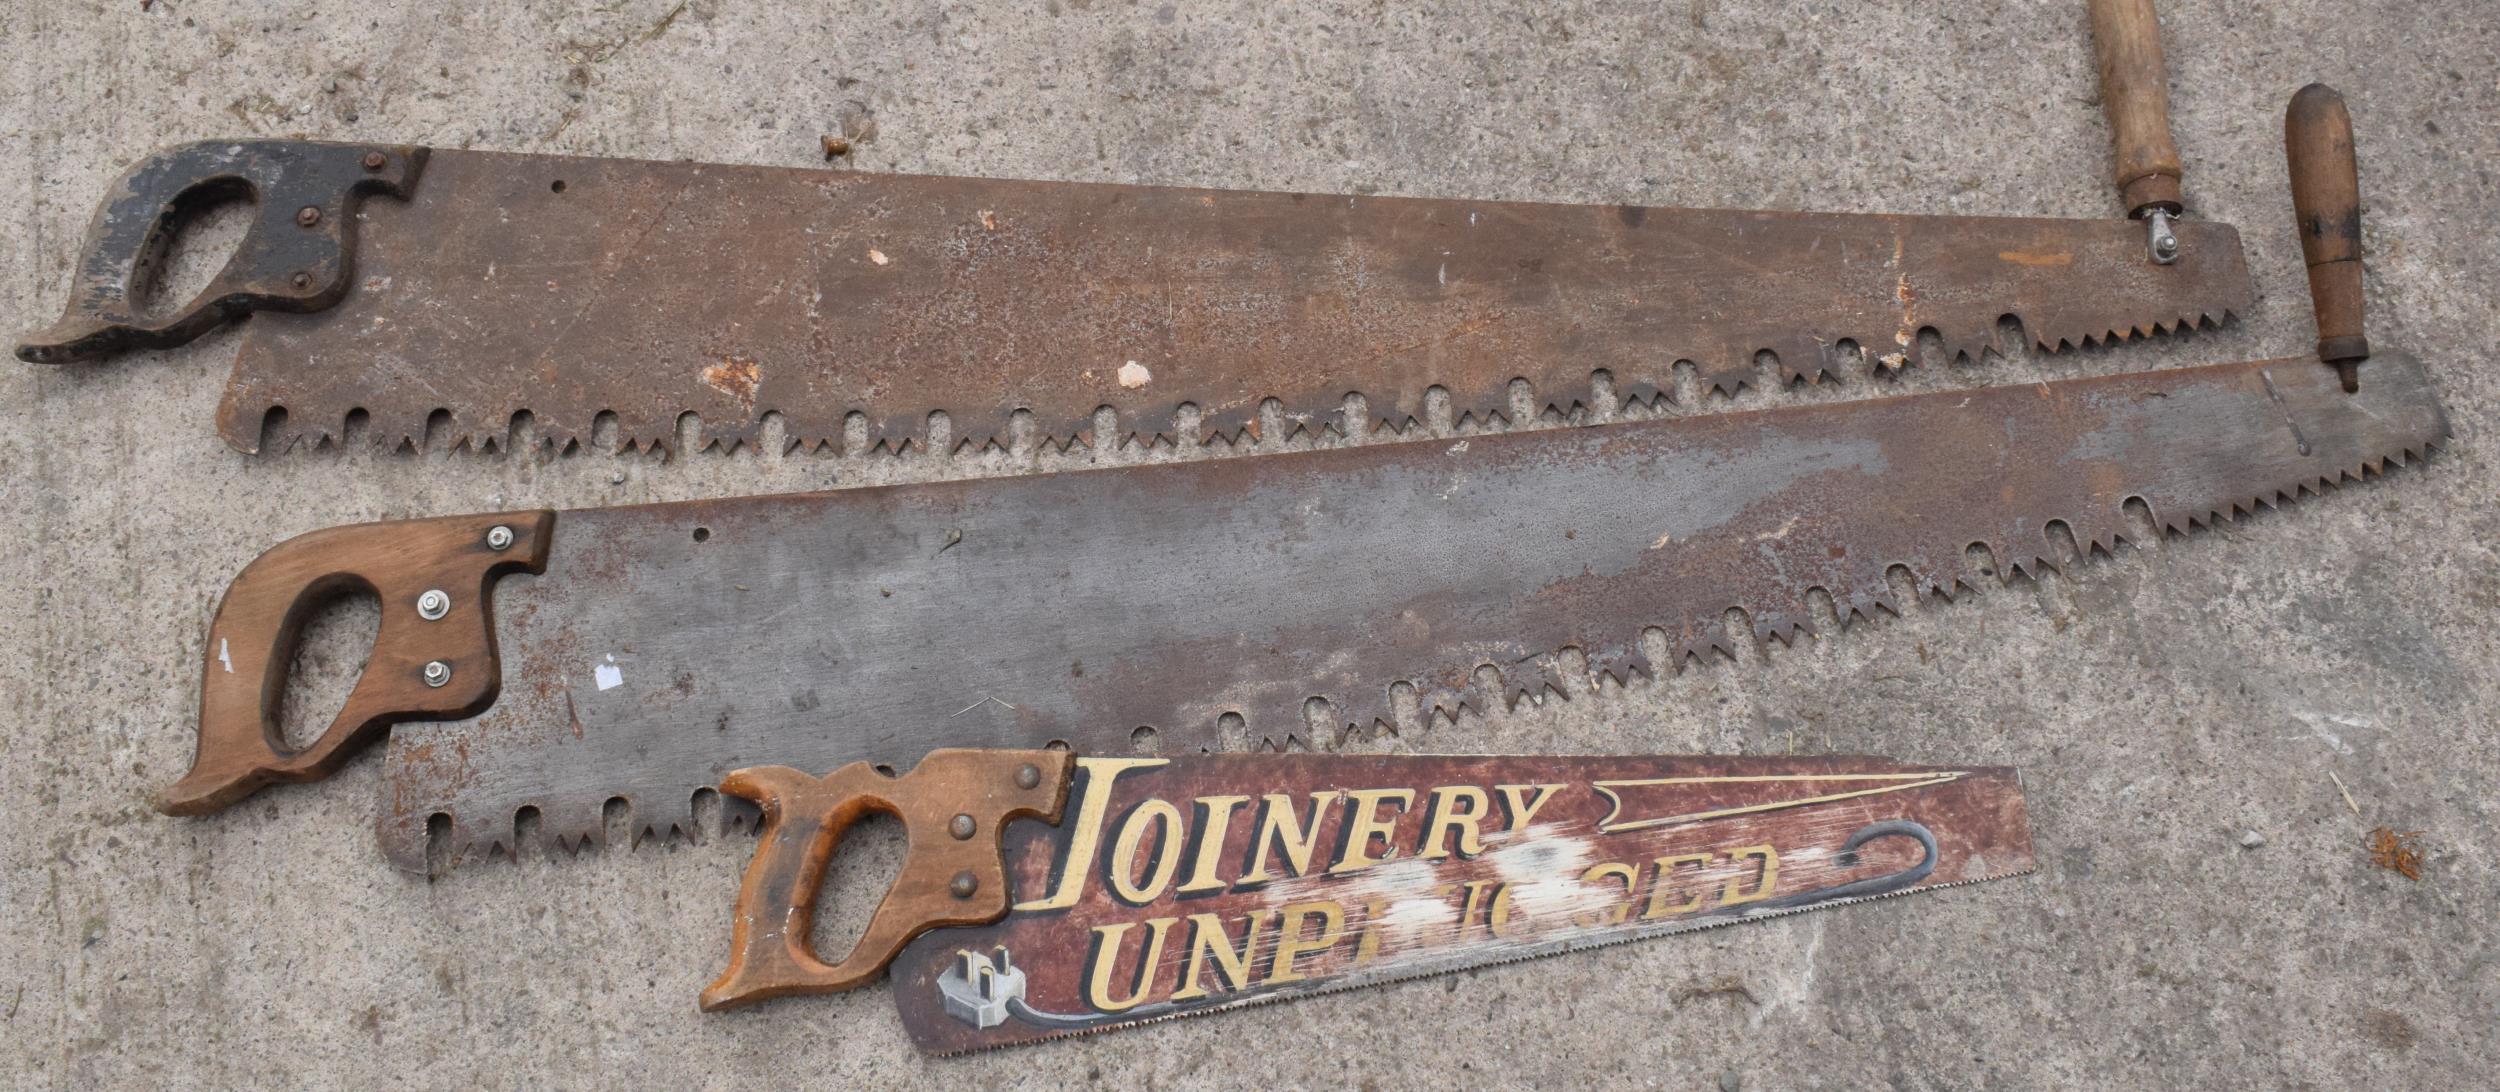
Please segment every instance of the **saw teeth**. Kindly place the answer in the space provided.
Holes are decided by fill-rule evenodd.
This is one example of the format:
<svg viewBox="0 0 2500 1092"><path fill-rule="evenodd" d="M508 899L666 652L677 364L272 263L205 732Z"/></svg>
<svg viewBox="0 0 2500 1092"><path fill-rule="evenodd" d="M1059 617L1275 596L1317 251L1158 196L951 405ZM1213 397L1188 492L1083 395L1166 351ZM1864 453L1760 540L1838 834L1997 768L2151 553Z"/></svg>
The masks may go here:
<svg viewBox="0 0 2500 1092"><path fill-rule="evenodd" d="M1674 627L1650 626L1617 648L1580 647L1592 685L1600 674L1627 685L1634 672L1653 681L1706 664L1716 656L1738 659L1737 638L1726 622L1730 609L1750 618L1743 628L1753 636L1794 644L1797 637L1820 635L1814 620L1814 592L1828 595L1842 631L1875 619L1878 610L1900 617L1906 611L1892 574L1898 568L1910 593L1947 598L1972 585L1960 575L1968 549L1985 550L2002 584L2060 568L2045 529L2033 545L1983 539L1913 562L1886 563L1868 583L1856 589L1807 588L1793 604L1725 607ZM1428 730L1440 716L1455 721L1550 692L1569 700L1572 690L1558 650L1498 664L1482 662L1385 684L1372 694L1325 697L1326 719L1338 722L1330 733L1313 729L1309 702L1264 711L1263 723L1288 730L1255 730L1245 716L1232 736L1223 735L1229 714L1212 722L1227 747L1282 752L1336 749L1353 732L1384 726L1396 733L1396 686L1410 687L1420 720ZM2181 512L2147 511L2151 525L2170 535L2211 528L2261 506L2274 507L2420 461L2449 443L2445 437L2411 444L2350 469L2258 490L2219 509ZM636 842L698 836L692 793L639 792L616 797L629 807ZM442 846L456 866L516 848L513 814L500 814L491 828L453 814ZM571 852L604 842L601 806L540 804L542 837ZM409 871L425 872L429 842L426 815L385 819L381 837L392 862ZM2051 522L2100 528L2075 537L2114 559L2116 544L2133 541L2113 523L2102 528L2090 512ZM742 798L719 797L722 831L752 832L761 814ZM1655 630L1673 662L1666 671L1642 647ZM2129 498L2122 498L2107 518L2118 521Z"/></svg>
<svg viewBox="0 0 2500 1092"><path fill-rule="evenodd" d="M1791 335L1741 352L1701 352L1665 362L1608 359L1548 383L1531 401L1536 416L1550 413L1569 422L1579 410L1596 410L1595 373L1605 372L1615 386L1611 409L1676 402L1674 375L1677 365L1691 365L1700 394L1734 398L1750 387L1808 384L1847 377L1844 346L1855 346L1873 372L1886 370L1886 360L1932 368L2005 355L2005 345L1993 322L1963 335L1949 324L1924 324L1905 346L1892 336ZM900 456L928 447L931 409L864 416L865 437L855 443L844 435L852 410L825 420L772 406L745 417L704 420L690 410L659 414L605 409L586 424L531 415L537 445L558 452L590 450L604 419L612 421L619 454L683 455L680 422L691 415L697 453L762 450L766 417L782 418L784 453L801 451ZM358 408L315 410L268 403L246 424L238 411L228 425L228 439L243 450L276 453L344 444L350 414L366 412L368 442L385 449L505 451L525 406L474 421L447 407L394 416ZM1428 421L1426 398L1425 392L1313 394L1300 404L1281 403L1288 439L1344 431L1343 398L1355 394L1370 401L1369 428L1403 434ZM2019 314L2002 315L2026 328L2033 349L2046 353L2102 348L2128 341L2226 325L2238 319L2236 309L2187 312L2122 328L2070 327L2051 317L2036 322ZM1262 405L1273 398L1201 413L1201 443L1260 441ZM1507 387L1452 400L1454 425L1483 432L1515 426L1513 404ZM1117 414L1132 423L1113 434L1140 446L1179 443L1178 404ZM1034 420L1037 447L1062 451L1095 444L1095 420L1090 413L1059 420ZM955 423L948 451L1013 450L1012 433L1004 421ZM1767 369L1756 363L1764 352L1776 359Z"/></svg>

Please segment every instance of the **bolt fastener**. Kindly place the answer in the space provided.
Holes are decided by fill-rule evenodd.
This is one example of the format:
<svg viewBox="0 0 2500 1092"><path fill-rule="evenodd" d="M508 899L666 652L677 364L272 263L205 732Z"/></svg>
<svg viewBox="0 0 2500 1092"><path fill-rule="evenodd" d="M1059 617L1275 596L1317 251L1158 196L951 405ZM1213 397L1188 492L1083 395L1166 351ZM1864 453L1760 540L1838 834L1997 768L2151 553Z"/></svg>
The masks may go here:
<svg viewBox="0 0 2500 1092"><path fill-rule="evenodd" d="M1027 790L1037 788L1040 782L1040 772L1035 765L1028 763L1020 766L1015 775L1015 782L1019 788Z"/></svg>
<svg viewBox="0 0 2500 1092"><path fill-rule="evenodd" d="M513 544L515 537L513 532L508 526L498 525L488 529L485 538L486 545L491 549L497 551L505 550Z"/></svg>
<svg viewBox="0 0 2500 1092"><path fill-rule="evenodd" d="M451 666L444 661L436 660L427 662L422 669L422 678L429 687L439 688L448 683L452 674Z"/></svg>
<svg viewBox="0 0 2500 1092"><path fill-rule="evenodd" d="M957 814L951 819L948 830L951 836L958 840L969 840L976 832L977 822L968 814Z"/></svg>
<svg viewBox="0 0 2500 1092"><path fill-rule="evenodd" d="M299 291L309 289L312 284L312 276L307 272L300 271L293 274L290 280L291 285Z"/></svg>
<svg viewBox="0 0 2500 1092"><path fill-rule="evenodd" d="M311 227L316 225L320 222L322 215L320 209L314 206L303 206L295 215L296 222L303 227Z"/></svg>
<svg viewBox="0 0 2500 1092"><path fill-rule="evenodd" d="M387 165L387 157L379 151L373 151L365 154L362 160L363 167L368 171L378 171Z"/></svg>
<svg viewBox="0 0 2500 1092"><path fill-rule="evenodd" d="M428 621L440 620L447 614L451 606L451 598L447 593L439 589L428 589L417 598L417 609L421 618Z"/></svg>
<svg viewBox="0 0 2500 1092"><path fill-rule="evenodd" d="M968 899L978 891L978 879L969 869L955 874L949 882L949 891L956 899Z"/></svg>

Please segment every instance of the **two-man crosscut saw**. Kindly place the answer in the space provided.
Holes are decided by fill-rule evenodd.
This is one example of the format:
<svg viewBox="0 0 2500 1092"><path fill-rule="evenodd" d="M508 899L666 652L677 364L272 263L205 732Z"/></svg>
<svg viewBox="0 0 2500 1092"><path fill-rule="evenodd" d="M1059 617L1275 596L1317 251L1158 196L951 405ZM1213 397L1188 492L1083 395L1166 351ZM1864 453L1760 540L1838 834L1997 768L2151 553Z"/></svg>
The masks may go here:
<svg viewBox="0 0 2500 1092"><path fill-rule="evenodd" d="M291 141L210 142L171 149L134 167L100 205L63 320L18 346L28 361L78 362L127 347L175 345L250 311L218 427L242 451L340 436L353 416L382 444L435 437L501 444L520 413L559 448L592 435L606 414L624 443L675 446L682 414L698 414L706 444L757 441L775 415L790 445L839 444L856 412L871 446L921 443L941 410L957 444L1005 443L1020 411L1045 443L1092 437L1099 409L1115 411L1123 435L1173 437L1190 405L1205 439L1255 433L1270 398L1293 428L1330 426L1356 393L1373 425L1419 421L1438 387L1458 420L1509 416L1515 379L1557 413L1594 403L1601 372L1619 400L1671 397L1679 360L1693 364L1702 391L1759 383L1758 354L1775 353L1778 382L1810 381L1839 366L1846 342L1880 362L1912 361L1931 332L1948 360L1996 345L2000 320L2014 315L2044 350L2224 320L2252 296L2236 230L2222 224L2180 221L2179 173L2148 0L2144 19L2095 27L2124 200L2140 222L1589 206L902 176ZM190 303L156 313L136 302L174 228L200 207L236 195L254 199L258 215L225 269Z"/></svg>
<svg viewBox="0 0 2500 1092"><path fill-rule="evenodd" d="M454 855L509 845L525 808L566 847L598 838L605 804L622 798L648 832L688 826L695 796L740 766L911 765L934 746L1033 748L1055 739L1093 754L1123 754L1146 727L1166 753L1236 749L1306 731L1306 707L1325 698L1338 724L1372 724L1403 682L1428 715L1561 685L1561 649L1614 677L1659 670L1643 647L1650 626L1676 660L1758 635L1788 639L1818 627L1818 592L1840 620L1902 604L1886 574L1899 567L1922 592L1951 592L1978 545L2007 577L2053 563L2061 527L2084 549L2114 549L2138 500L2156 528L2176 533L2399 465L2445 441L2448 423L2421 364L2380 352L2348 391L2333 367L2306 357L1611 424L1044 475L649 506L448 517L318 530L274 547L235 578L210 629L195 768L159 800L169 811L213 811L272 781L320 778L391 724L383 843L403 867L424 868L429 821L445 816ZM2349 122L2306 92L2291 121L2295 187L2332 355L2360 349L2357 226ZM381 622L364 674L327 732L302 750L286 747L272 723L296 632L314 602L343 585L378 593ZM1754 634L1727 633L1729 611L1745 611Z"/></svg>
<svg viewBox="0 0 2500 1092"><path fill-rule="evenodd" d="M1045 750L937 750L902 777L860 763L819 777L784 766L734 771L722 789L763 806L764 833L735 905L729 966L700 999L707 1010L860 987L888 971L907 1032L925 1051L953 1053L1109 1029L2020 874L2035 866L2018 773L2006 768L1915 766L1869 757L1596 757L1265 755L1100 757ZM828 965L810 941L817 901L863 894L822 891L827 863L848 826L871 811L900 817L909 840L901 869L848 956Z"/></svg>

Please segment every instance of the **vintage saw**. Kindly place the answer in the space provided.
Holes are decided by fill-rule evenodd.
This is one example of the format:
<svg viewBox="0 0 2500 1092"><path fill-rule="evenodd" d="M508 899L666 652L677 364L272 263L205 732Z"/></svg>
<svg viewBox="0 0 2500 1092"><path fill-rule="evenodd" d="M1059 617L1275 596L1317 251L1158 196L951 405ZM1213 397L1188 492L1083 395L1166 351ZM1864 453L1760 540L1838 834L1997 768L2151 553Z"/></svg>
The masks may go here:
<svg viewBox="0 0 2500 1092"><path fill-rule="evenodd" d="M1645 629L1673 661L1905 606L1887 575L1899 568L1920 593L1948 593L1967 579L1966 550L1985 546L2004 577L2055 563L2061 529L2084 549L2115 549L2139 500L2156 528L2177 533L2398 466L2445 442L2449 425L2421 364L2382 351L2348 391L2333 367L2306 357L1751 411L1043 475L636 507L449 517L318 530L272 548L232 582L208 636L197 759L159 806L188 814L220 808L270 781L320 778L392 724L381 827L392 860L422 870L436 819L455 858L513 845L519 813L568 849L601 837L604 805L622 799L643 833L690 829L694 798L732 769L771 762L820 771L859 761L907 768L935 746L1030 748L1061 740L1089 754L1242 750L1309 731L1313 698L1337 726L1374 724L1402 682L1428 714L1568 687L1556 653L1576 648L1594 673L1656 673ZM382 619L365 672L330 728L307 748L285 747L271 721L307 605L342 585L375 590ZM2339 111L2294 112L2295 187L2303 225L2358 230L2349 130ZM2312 246L2337 352L2360 345L2356 263ZM1753 632L1728 632L1729 611L1743 611Z"/></svg>
<svg viewBox="0 0 2500 1092"><path fill-rule="evenodd" d="M2018 773L2004 768L1914 766L1868 757L1589 757L1265 755L1079 758L1062 751L938 750L901 778L858 764L818 777L784 766L734 771L722 790L762 804L765 833L736 900L729 967L701 998L706 1010L866 985L889 967L906 1030L924 1051L953 1053L1091 1032L2025 873L2035 865ZM820 960L809 938L827 862L849 824L872 810L901 818L909 839L903 867L850 954L835 965Z"/></svg>
<svg viewBox="0 0 2500 1092"><path fill-rule="evenodd" d="M611 415L623 442L674 447L682 414L698 414L706 445L758 441L773 414L791 445L842 444L850 415L862 414L868 445L923 444L940 410L956 444L1004 443L1019 411L1045 443L1091 438L1098 408L1114 410L1126 436L1174 437L1186 403L1205 438L1255 434L1269 398L1296 427L1329 427L1354 393L1373 422L1404 427L1440 387L1458 419L1509 416L1513 379L1530 382L1537 405L1565 413L1592 402L1601 371L1621 400L1671 396L1678 361L1692 362L1705 391L1758 382L1757 354L1774 352L1781 382L1818 378L1846 344L1894 364L1917 358L1922 330L1937 334L1947 359L1995 345L2000 318L2015 315L2043 350L2215 321L2245 310L2252 294L2236 230L2216 223L2173 223L2180 195L2150 20L2101 38L2122 194L2147 227L2132 222L1680 209L1321 195L868 174L287 141L208 142L169 150L132 168L96 214L65 318L18 347L27 361L78 362L126 347L171 346L251 311L218 426L238 450L335 437L359 414L378 443L424 438L437 410L450 414L439 439L503 443L518 413L561 449ZM169 232L199 206L239 194L257 201L257 221L214 283L186 306L154 314L134 303Z"/></svg>

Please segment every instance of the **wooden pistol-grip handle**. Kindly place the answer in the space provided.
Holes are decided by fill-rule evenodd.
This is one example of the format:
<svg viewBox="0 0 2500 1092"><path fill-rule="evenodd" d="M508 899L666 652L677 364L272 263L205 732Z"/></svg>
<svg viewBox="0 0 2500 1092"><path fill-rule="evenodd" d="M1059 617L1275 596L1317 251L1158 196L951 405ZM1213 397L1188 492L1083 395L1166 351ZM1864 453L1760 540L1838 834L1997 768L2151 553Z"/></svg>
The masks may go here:
<svg viewBox="0 0 2500 1092"><path fill-rule="evenodd" d="M2320 338L2320 359L2340 369L2348 391L2356 389L2354 366L2371 353L2364 333L2362 231L2356 155L2351 120L2342 95L2322 84L2312 83L2295 94L2286 113L2285 144L2298 231L2305 258Z"/></svg>
<svg viewBox="0 0 2500 1092"><path fill-rule="evenodd" d="M2115 182L2130 217L2141 218L2156 210L2176 215L2182 211L2182 164L2170 130L2166 71L2157 16L2151 0L2090 0L2089 9L2105 113L2114 137Z"/></svg>
<svg viewBox="0 0 2500 1092"><path fill-rule="evenodd" d="M224 808L271 782L298 782L324 778L390 723L421 718L455 719L482 712L499 693L500 673L490 612L491 585L505 572L544 570L555 513L537 511L364 524L314 531L275 546L243 569L226 591L207 636L196 758L189 773L154 799L167 814L203 814ZM288 749L276 719L300 629L326 597L346 589L371 591L380 601L380 625L361 677L329 728L308 747Z"/></svg>
<svg viewBox="0 0 2500 1092"><path fill-rule="evenodd" d="M700 996L702 1010L717 1011L782 996L844 992L877 978L905 944L930 929L996 922L1009 908L1003 849L1004 828L1011 819L1030 817L1057 823L1069 786L1074 761L1065 750L947 750L931 751L911 773L896 778L857 762L819 778L788 767L755 767L731 772L720 788L761 805L764 820L759 848L745 874L733 914L732 954L727 968ZM870 811L894 815L906 826L907 847L902 868L850 953L838 965L821 962L810 939L825 869L844 831Z"/></svg>

